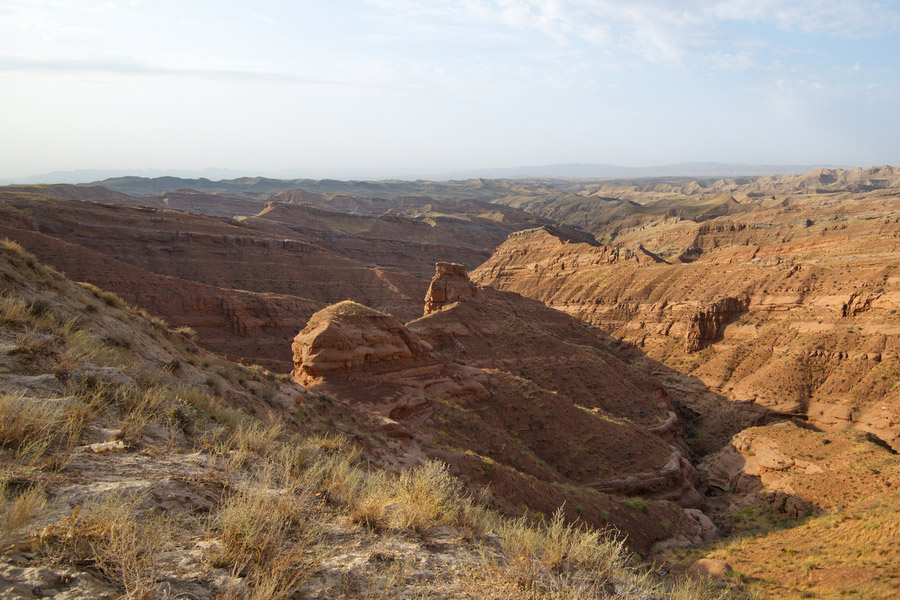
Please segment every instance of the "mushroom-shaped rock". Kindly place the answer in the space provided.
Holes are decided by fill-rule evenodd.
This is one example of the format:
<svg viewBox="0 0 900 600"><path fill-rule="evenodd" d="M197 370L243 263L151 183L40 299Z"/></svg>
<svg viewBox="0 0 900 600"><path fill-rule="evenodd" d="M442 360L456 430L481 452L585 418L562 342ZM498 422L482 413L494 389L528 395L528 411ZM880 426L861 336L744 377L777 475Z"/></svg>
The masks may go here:
<svg viewBox="0 0 900 600"><path fill-rule="evenodd" d="M431 351L431 346L420 339L392 316L351 301L345 301L320 310L312 316L304 329L295 337L292 345L294 366L293 379L303 385L310 385L328 374L345 377L352 376L353 372L427 354Z"/></svg>
<svg viewBox="0 0 900 600"><path fill-rule="evenodd" d="M464 266L458 263L438 262L436 266L436 271L426 295L424 315L427 315L438 311L447 305L474 297L478 294L478 286L470 281Z"/></svg>

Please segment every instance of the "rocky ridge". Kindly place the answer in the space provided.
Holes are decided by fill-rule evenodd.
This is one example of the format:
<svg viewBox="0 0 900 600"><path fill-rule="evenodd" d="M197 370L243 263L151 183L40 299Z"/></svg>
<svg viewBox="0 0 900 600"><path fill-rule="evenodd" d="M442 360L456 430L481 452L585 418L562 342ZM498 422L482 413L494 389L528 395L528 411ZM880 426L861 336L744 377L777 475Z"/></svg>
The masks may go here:
<svg viewBox="0 0 900 600"><path fill-rule="evenodd" d="M390 201L349 197L325 199L322 195L296 190L277 198L293 205L272 201L265 197L223 191L209 193L180 188L158 196L131 196L100 187L72 186L9 186L0 191L0 213L3 217L2 234L16 240L72 277L107 288L178 325L189 326L198 332L201 343L236 358L287 370L290 364L289 343L296 331L315 310L347 298L409 318L417 315L435 261L454 259L474 266L487 258L491 249L513 230L543 221L521 211L480 202L436 202L431 198L415 197Z"/></svg>

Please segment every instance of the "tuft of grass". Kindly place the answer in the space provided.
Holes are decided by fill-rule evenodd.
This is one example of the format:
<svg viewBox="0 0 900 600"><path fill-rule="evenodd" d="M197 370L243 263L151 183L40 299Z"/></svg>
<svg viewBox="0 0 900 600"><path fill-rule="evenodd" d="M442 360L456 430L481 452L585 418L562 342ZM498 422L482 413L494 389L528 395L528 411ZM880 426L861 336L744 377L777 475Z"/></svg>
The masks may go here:
<svg viewBox="0 0 900 600"><path fill-rule="evenodd" d="M197 334L196 330L188 326L181 326L175 329L175 331L178 334L192 341L197 339Z"/></svg>
<svg viewBox="0 0 900 600"><path fill-rule="evenodd" d="M189 406L208 415L217 423L224 426L229 430L232 430L247 422L248 416L244 413L236 409L231 408L218 401L212 396L195 389L187 388L182 390L178 390L176 394L177 398Z"/></svg>
<svg viewBox="0 0 900 600"><path fill-rule="evenodd" d="M79 366L87 364L94 364L100 366L124 367L127 362L124 355L120 349L114 347L87 330L79 330L72 333L67 340L67 345L59 361L59 369L68 372L73 370Z"/></svg>
<svg viewBox="0 0 900 600"><path fill-rule="evenodd" d="M419 530L433 526L439 523L456 523L460 513L459 501L461 494L458 482L450 474L447 465L433 460L400 475L396 483L396 499L400 504L400 508L395 517L394 527L411 528Z"/></svg>
<svg viewBox="0 0 900 600"><path fill-rule="evenodd" d="M92 284L84 282L77 282L77 284L91 293L96 298L102 301L109 307L121 309L126 309L130 307L124 300L112 292L106 291Z"/></svg>
<svg viewBox="0 0 900 600"><path fill-rule="evenodd" d="M90 564L109 580L121 586L130 598L148 598L159 597L156 582L162 574L158 560L159 554L172 546L175 535L174 523L164 516L145 513L139 509L144 497L140 495L127 496L120 494L111 494L103 500L89 503L74 509L72 515L44 528L36 538L35 542L38 551L56 560L81 565Z"/></svg>
<svg viewBox="0 0 900 600"><path fill-rule="evenodd" d="M237 492L226 498L214 519L209 535L219 539L220 545L212 546L206 558L216 567L229 567L234 574L245 574L252 591L251 599L260 600L279 600L290 597L313 573L314 558L309 553L322 533L316 522L309 519L308 498L262 485L257 485Z"/></svg>
<svg viewBox="0 0 900 600"><path fill-rule="evenodd" d="M0 446L15 449L19 449L38 440L54 437L55 433L62 424L64 413L59 402L27 398L20 394L0 393Z"/></svg>
<svg viewBox="0 0 900 600"><path fill-rule="evenodd" d="M649 513L649 508L644 499L638 496L629 498L623 499L622 498L621 502L624 506L632 510L641 511L639 512Z"/></svg>
<svg viewBox="0 0 900 600"><path fill-rule="evenodd" d="M283 434L283 428L279 423L268 427L257 420L239 423L226 443L233 453L233 461L236 466L245 466L254 458L261 458L266 459L274 454L280 447L277 441Z"/></svg>
<svg viewBox="0 0 900 600"><path fill-rule="evenodd" d="M3 294L0 297L0 318L4 324L12 326L17 326L33 324L35 317L28 302L20 297Z"/></svg>
<svg viewBox="0 0 900 600"><path fill-rule="evenodd" d="M9 541L17 531L35 519L46 507L46 496L44 490L38 487L32 486L16 494L11 493L7 481L0 479L0 542Z"/></svg>
<svg viewBox="0 0 900 600"><path fill-rule="evenodd" d="M502 522L499 533L505 553L509 557L511 570L519 584L525 587L532 587L538 584L548 571L565 572L581 569L591 570L596 580L604 582L623 569L627 560L627 554L624 549L624 541L607 532L567 523L561 507L555 511L547 526L532 525L525 517L516 520L506 520Z"/></svg>

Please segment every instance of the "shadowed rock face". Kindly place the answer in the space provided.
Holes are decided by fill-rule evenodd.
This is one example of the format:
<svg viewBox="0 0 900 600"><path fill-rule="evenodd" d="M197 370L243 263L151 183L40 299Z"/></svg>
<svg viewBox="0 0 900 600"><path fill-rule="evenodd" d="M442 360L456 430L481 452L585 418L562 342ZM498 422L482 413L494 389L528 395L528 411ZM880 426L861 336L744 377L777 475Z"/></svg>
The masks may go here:
<svg viewBox="0 0 900 600"><path fill-rule="evenodd" d="M438 262L436 266L436 271L426 294L424 314L427 315L438 311L450 304L462 301L475 297L478 292L478 287L470 281L464 265L456 263Z"/></svg>
<svg viewBox="0 0 900 600"><path fill-rule="evenodd" d="M698 351L710 344L721 339L726 325L732 321L739 315L747 310L750 299L744 296L740 298L730 297L722 298L714 301L706 308L698 311L691 316L688 325L688 330L685 336L685 352L692 353Z"/></svg>

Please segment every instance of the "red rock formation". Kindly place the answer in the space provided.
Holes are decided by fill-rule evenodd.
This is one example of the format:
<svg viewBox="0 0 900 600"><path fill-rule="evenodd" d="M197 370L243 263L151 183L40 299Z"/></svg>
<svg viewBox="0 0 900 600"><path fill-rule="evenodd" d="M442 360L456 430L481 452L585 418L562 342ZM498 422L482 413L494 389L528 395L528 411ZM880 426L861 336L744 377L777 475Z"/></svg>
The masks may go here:
<svg viewBox="0 0 900 600"><path fill-rule="evenodd" d="M676 418L664 392L650 379L611 354L613 343L577 320L521 296L482 289L463 302L431 302L440 309L404 326L388 315L347 301L317 312L294 341L295 380L370 414L382 433L397 444L392 455L381 458L387 464L408 465L425 456L440 458L473 485L489 483L499 506L515 512L522 503L540 511L561 500L559 484L571 486L572 501L584 507L583 519L592 521L618 502L607 495L637 495L694 506L702 503L697 474L677 446L682 444ZM445 300L456 299L456 284L471 293L473 286L459 265L439 265L434 282L450 282ZM689 539L700 539L697 520L683 512L668 512ZM645 529L642 545L670 537L664 531L648 538ZM654 504L655 510L673 511L672 504ZM590 510L583 502L593 494Z"/></svg>
<svg viewBox="0 0 900 600"><path fill-rule="evenodd" d="M687 331L685 335L685 352L693 353L722 338L725 326L741 314L747 311L749 303L749 298L744 296L740 298L731 297L721 298L714 301L707 307L694 313L689 319Z"/></svg>
<svg viewBox="0 0 900 600"><path fill-rule="evenodd" d="M216 287L176 278L159 275L47 235L0 226L0 236L18 240L24 247L32 249L39 259L53 265L72 279L91 283L105 290L113 290L127 302L164 318L173 327L188 326L196 331L198 342L229 357L283 371L290 370L291 356L287 348L299 325L319 308L320 304L301 297L251 292Z"/></svg>
<svg viewBox="0 0 900 600"><path fill-rule="evenodd" d="M894 194L876 193L827 199L802 197L785 205L751 207L739 217L696 223L666 220L617 235L617 239L634 242L665 256L677 256L690 247L704 250L688 264L598 260L598 248L585 244L567 243L543 232L512 236L471 276L474 282L521 293L597 325L615 337L631 342L671 370L669 390L680 406L694 412L699 434L694 443L699 452L713 451L740 429L770 417L796 416L824 429L858 428L875 434L900 449L900 398L896 393L900 372L882 367L883 356L900 354L899 330L900 280L895 271L900 259L900 199ZM693 391L699 382L721 398L708 401L706 392Z"/></svg>
<svg viewBox="0 0 900 600"><path fill-rule="evenodd" d="M351 301L344 301L316 313L294 340L292 347L294 355L293 379L302 385L310 385L339 370L342 377L358 377L363 373L387 367L399 361L427 356L431 349L430 345L419 339L393 317Z"/></svg>
<svg viewBox="0 0 900 600"><path fill-rule="evenodd" d="M478 287L470 281L464 265L456 263L437 262L435 266L435 273L425 297L425 305L424 314L427 315L440 310L450 304L457 302L463 302L478 295Z"/></svg>

